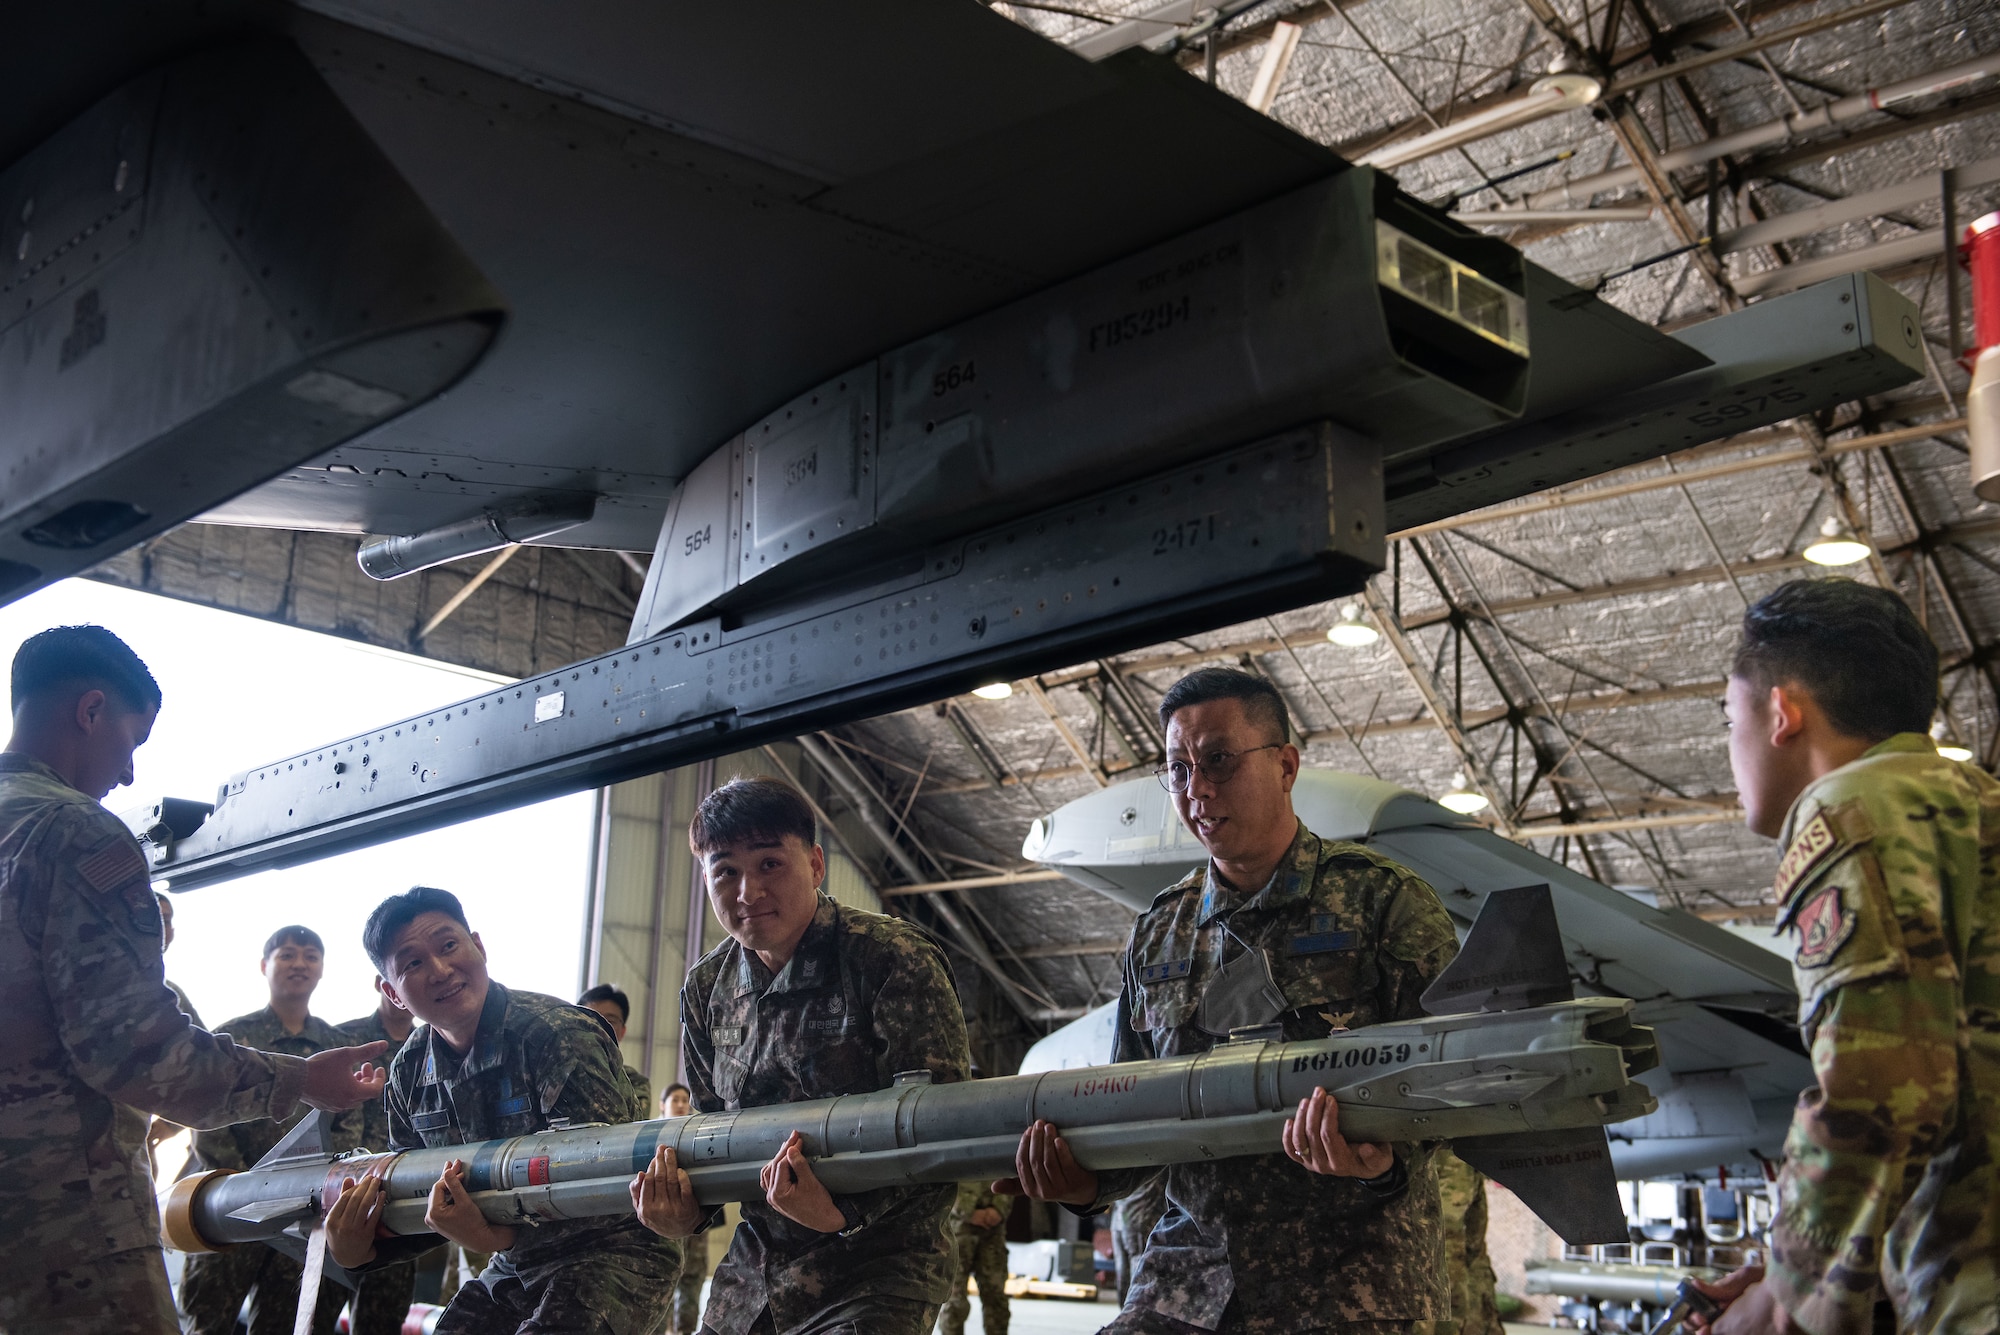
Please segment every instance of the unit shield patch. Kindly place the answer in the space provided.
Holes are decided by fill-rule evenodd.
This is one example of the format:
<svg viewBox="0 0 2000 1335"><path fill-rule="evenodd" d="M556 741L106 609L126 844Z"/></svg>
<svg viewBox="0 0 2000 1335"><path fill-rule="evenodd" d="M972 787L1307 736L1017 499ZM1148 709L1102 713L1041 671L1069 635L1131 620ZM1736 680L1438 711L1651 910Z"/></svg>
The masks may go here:
<svg viewBox="0 0 2000 1335"><path fill-rule="evenodd" d="M1857 916L1844 905L1842 886L1831 883L1819 891L1799 911L1795 921L1800 933L1800 944L1796 959L1799 968L1814 969L1825 966L1853 934L1857 924Z"/></svg>

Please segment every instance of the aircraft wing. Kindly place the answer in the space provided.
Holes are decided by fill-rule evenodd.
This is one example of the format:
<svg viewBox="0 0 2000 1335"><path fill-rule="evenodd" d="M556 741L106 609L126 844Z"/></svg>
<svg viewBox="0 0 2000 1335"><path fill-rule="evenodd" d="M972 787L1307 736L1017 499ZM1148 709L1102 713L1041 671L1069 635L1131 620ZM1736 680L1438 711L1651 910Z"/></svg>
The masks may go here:
<svg viewBox="0 0 2000 1335"><path fill-rule="evenodd" d="M562 536L563 545L651 550L673 485L718 444L799 390L897 344L1344 168L1336 155L1141 51L1093 64L968 0L827 5L791 0L744 6L593 0L577 2L221 4L39 6L0 54L0 167L17 160L123 81L188 52L266 34L293 42L510 308L506 332L472 373L444 395L330 451L238 478L206 518L262 526L390 534L418 533L515 497L568 492L599 498L594 519Z"/></svg>

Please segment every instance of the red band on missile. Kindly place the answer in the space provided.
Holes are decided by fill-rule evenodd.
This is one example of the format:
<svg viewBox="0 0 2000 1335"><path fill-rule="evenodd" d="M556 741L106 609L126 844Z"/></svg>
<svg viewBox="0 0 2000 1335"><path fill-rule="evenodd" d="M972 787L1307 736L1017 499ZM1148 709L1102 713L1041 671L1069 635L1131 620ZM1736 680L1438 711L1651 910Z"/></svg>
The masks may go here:
<svg viewBox="0 0 2000 1335"><path fill-rule="evenodd" d="M535 1156L530 1159L528 1169L529 1184L537 1186L549 1184L550 1178L550 1156Z"/></svg>

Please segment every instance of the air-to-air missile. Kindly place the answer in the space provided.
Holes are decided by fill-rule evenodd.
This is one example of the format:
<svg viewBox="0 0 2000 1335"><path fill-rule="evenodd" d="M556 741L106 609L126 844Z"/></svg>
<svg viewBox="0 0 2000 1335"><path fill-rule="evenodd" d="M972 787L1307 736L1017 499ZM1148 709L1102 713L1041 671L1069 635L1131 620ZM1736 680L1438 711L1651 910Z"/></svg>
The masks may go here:
<svg viewBox="0 0 2000 1335"><path fill-rule="evenodd" d="M898 1077L891 1087L869 1093L632 1124L554 1128L517 1138L394 1153L328 1153L311 1116L251 1170L202 1173L177 1182L162 1213L165 1242L187 1252L263 1240L296 1254L350 1176L386 1164L385 1227L395 1234L424 1234L427 1197L447 1160L461 1159L475 1200L489 1220L509 1224L629 1212L628 1184L662 1146L674 1149L704 1204L761 1198L758 1172L794 1130L804 1132L816 1175L835 1193L1011 1176L1018 1137L1037 1118L1056 1124L1083 1165L1101 1170L1277 1152L1284 1121L1316 1087L1337 1097L1341 1133L1357 1141L1452 1140L1459 1155L1511 1188L1569 1242L1622 1241L1626 1236L1603 1125L1651 1112L1654 1100L1632 1077L1658 1059L1651 1030L1632 1024L1630 999L1572 999L1547 889L1535 887L1490 895L1460 954L1424 995L1433 1018L1386 1023L1310 1040L1285 1042L1279 1025L1240 1031L1202 1054L959 1083L932 1084L927 1072Z"/></svg>

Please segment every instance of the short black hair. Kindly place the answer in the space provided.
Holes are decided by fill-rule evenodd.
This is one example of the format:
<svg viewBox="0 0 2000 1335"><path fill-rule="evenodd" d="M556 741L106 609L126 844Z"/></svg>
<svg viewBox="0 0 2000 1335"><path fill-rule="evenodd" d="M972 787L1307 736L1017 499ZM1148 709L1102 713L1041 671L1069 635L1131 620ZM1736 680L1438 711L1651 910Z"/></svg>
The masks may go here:
<svg viewBox="0 0 2000 1335"><path fill-rule="evenodd" d="M810 804L800 790L782 780L765 775L753 778L732 780L707 795L700 803L689 827L690 848L698 857L738 844L780 840L787 835L796 835L808 849L817 843L817 822Z"/></svg>
<svg viewBox="0 0 2000 1335"><path fill-rule="evenodd" d="M278 949L287 943L319 950L324 956L325 950L322 938L311 929L301 925L294 924L281 927L268 938L263 947L263 958L267 959Z"/></svg>
<svg viewBox="0 0 2000 1335"><path fill-rule="evenodd" d="M661 1092L662 1102L676 1090L691 1095L691 1090L686 1085L677 1082L668 1084Z"/></svg>
<svg viewBox="0 0 2000 1335"><path fill-rule="evenodd" d="M1252 721L1266 723L1275 731L1277 741L1283 743L1291 741L1288 715L1283 699L1269 681L1252 673L1226 668L1212 667L1197 670L1181 678L1163 696L1158 709L1161 726L1165 731L1177 710L1194 705L1227 699L1239 700Z"/></svg>
<svg viewBox="0 0 2000 1335"><path fill-rule="evenodd" d="M600 1001L610 1001L616 1004L624 1021L629 1023L631 1010L628 996L624 991L609 983L601 983L586 990L578 999L578 1004L584 1006Z"/></svg>
<svg viewBox="0 0 2000 1335"><path fill-rule="evenodd" d="M1926 732L1930 726L1939 701L1939 655L1936 646L1903 599L1893 591L1842 577L1789 581L1758 600L1746 612L1730 673L1762 689L1790 683L1808 694L1842 734L1874 743L1901 732Z"/></svg>
<svg viewBox="0 0 2000 1335"><path fill-rule="evenodd" d="M362 933L362 945L380 972L386 977L386 963L396 936L418 917L427 912L441 912L470 932L470 927L459 899L449 891L427 886L416 886L405 892L386 898L370 915Z"/></svg>
<svg viewBox="0 0 2000 1335"><path fill-rule="evenodd" d="M12 709L17 711L27 702L73 685L79 694L85 689L100 688L117 697L127 709L159 708L163 699L161 688L145 664L127 644L109 630L97 625L58 626L35 634L21 644L11 664Z"/></svg>

